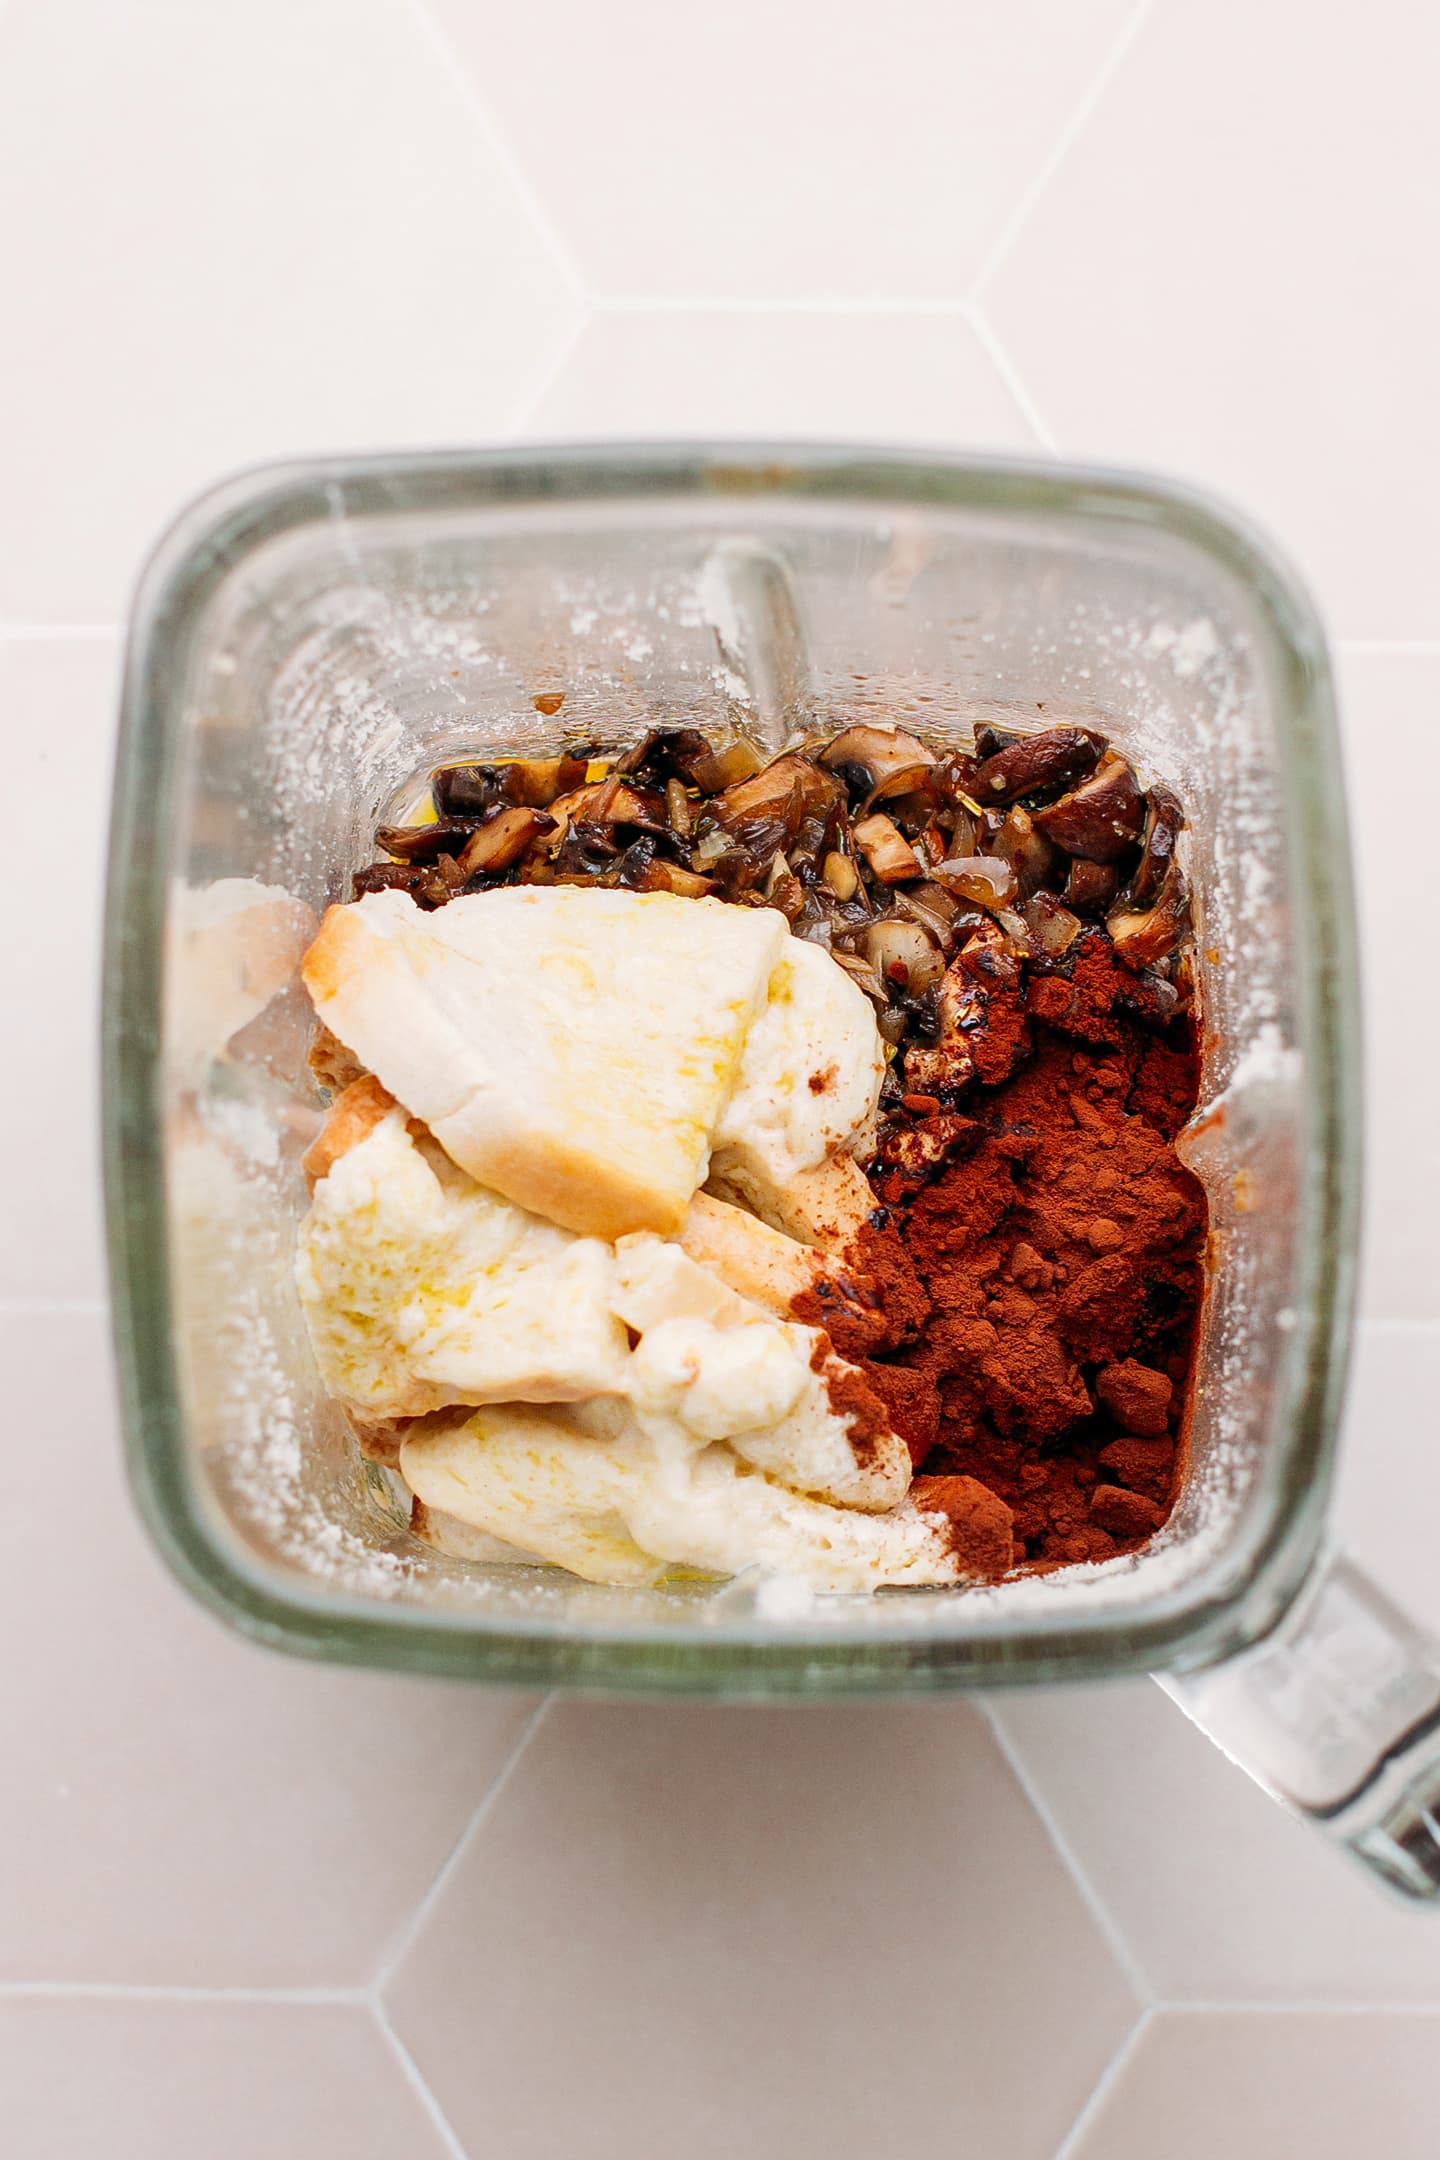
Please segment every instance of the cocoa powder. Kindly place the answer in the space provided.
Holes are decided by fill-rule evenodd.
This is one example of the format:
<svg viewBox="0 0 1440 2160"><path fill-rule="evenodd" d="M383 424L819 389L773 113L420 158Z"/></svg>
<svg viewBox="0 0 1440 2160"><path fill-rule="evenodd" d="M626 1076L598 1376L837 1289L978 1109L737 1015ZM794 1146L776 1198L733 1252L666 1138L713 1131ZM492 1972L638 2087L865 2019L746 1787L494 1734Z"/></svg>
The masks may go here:
<svg viewBox="0 0 1440 2160"><path fill-rule="evenodd" d="M883 1314L883 1328L863 1327L850 1336L828 1315L840 1354L856 1358L921 1470L916 1496L937 1480L973 1479L1012 1511L1010 1566L1041 1570L1133 1549L1164 1522L1172 1503L1200 1295L1207 1208L1202 1187L1178 1160L1172 1144L1197 1099L1198 1057L1192 1020L1145 1010L1146 987L1114 962L1105 937L1086 936L1068 973L1034 976L1025 989L1026 1025L1003 1028L1009 1067L992 1085L976 1080L964 1091L965 1131L921 1182L881 1170L875 1181L884 1202L849 1257ZM937 1114L925 1095L895 1105L891 1121L918 1127ZM993 1519L985 1549L995 1557Z"/></svg>

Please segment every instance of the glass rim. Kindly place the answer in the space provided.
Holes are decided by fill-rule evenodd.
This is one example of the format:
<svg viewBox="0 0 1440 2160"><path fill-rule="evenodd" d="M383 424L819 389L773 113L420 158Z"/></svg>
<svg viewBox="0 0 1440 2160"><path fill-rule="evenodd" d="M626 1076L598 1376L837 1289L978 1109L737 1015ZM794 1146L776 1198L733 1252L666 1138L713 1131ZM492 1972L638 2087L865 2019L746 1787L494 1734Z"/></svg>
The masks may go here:
<svg viewBox="0 0 1440 2160"><path fill-rule="evenodd" d="M696 442L548 443L304 460L250 467L191 502L159 540L136 589L127 641L110 835L102 1004L102 1126L112 1310L126 1460L141 1513L169 1565L190 1590L248 1636L297 1654L527 1686L745 1696L895 1693L1193 1668L1238 1652L1270 1631L1301 1589L1321 1543L1352 1325L1360 1182L1358 976L1330 661L1315 604L1285 558L1244 516L1184 483L1092 465L872 445L714 440ZM169 878L166 850L183 722L166 688L186 678L186 650L214 590L257 547L313 520L669 496L743 500L757 495L1077 516L1162 530L1198 549L1239 581L1267 626L1282 669L1278 703L1286 728L1280 771L1297 899L1306 1148L1296 1246L1295 1325L1281 1352L1289 1372L1276 1419L1284 1444L1213 1578L1161 1587L1119 1612L1018 1613L1005 1630L876 1637L786 1623L748 1640L680 1624L625 1631L529 1621L520 1629L476 1614L345 1597L269 1568L220 1531L189 1461L171 1335L160 1086L162 962Z"/></svg>

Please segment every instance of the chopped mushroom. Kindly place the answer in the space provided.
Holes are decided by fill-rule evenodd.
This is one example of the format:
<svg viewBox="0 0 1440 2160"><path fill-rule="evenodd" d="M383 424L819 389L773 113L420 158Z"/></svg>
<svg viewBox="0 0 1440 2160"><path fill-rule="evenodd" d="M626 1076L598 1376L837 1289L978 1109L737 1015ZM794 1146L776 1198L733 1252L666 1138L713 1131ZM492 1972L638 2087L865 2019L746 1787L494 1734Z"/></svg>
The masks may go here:
<svg viewBox="0 0 1440 2160"><path fill-rule="evenodd" d="M932 778L932 785L938 800L978 817L981 807L975 798L975 780L980 760L965 753L956 752L936 768Z"/></svg>
<svg viewBox="0 0 1440 2160"><path fill-rule="evenodd" d="M919 1119L913 1123L896 1125L887 1133L877 1156L879 1165L916 1177L923 1177L946 1160L950 1153L965 1143L976 1132L976 1121L972 1118L942 1111Z"/></svg>
<svg viewBox="0 0 1440 2160"><path fill-rule="evenodd" d="M1106 744L1101 736L1075 727L1062 727L1015 738L983 761L975 775L975 799L986 807L1052 788L1071 785L1094 766Z"/></svg>
<svg viewBox="0 0 1440 2160"><path fill-rule="evenodd" d="M393 889L405 890L422 908L431 909L443 906L463 888L466 876L455 857L442 853L433 864L375 864L356 874L351 882L354 897L359 898L366 892Z"/></svg>
<svg viewBox="0 0 1440 2160"><path fill-rule="evenodd" d="M1022 895L1028 896L1051 880L1056 861L1056 850L1043 831L1038 830L1043 812L1033 814L1017 803L1009 811L991 844L991 853L1012 865Z"/></svg>
<svg viewBox="0 0 1440 2160"><path fill-rule="evenodd" d="M912 848L889 817L881 813L874 813L853 828L854 841L876 877L886 884L921 877L924 868Z"/></svg>
<svg viewBox="0 0 1440 2160"><path fill-rule="evenodd" d="M948 968L940 985L938 998L939 1038L932 1047L909 1047L905 1061L906 1085L911 1089L934 1093L961 1088L973 1078L976 1070L973 1038L985 1024L989 993L976 983L969 968L958 957Z"/></svg>
<svg viewBox="0 0 1440 2160"><path fill-rule="evenodd" d="M1155 899L1146 907L1136 907L1133 894L1122 900L1107 918L1106 926L1113 943L1116 958L1135 970L1153 967L1178 947L1188 921L1188 899L1182 872L1172 859Z"/></svg>
<svg viewBox="0 0 1440 2160"><path fill-rule="evenodd" d="M1054 803L1034 811L1034 826L1070 855L1101 863L1113 862L1140 839L1146 811L1145 800L1130 764L1113 750L1107 751L1093 773L1080 785Z"/></svg>
<svg viewBox="0 0 1440 2160"><path fill-rule="evenodd" d="M794 754L779 758L758 773L725 789L710 807L721 823L733 830L761 817L776 817L786 824L793 837L807 809L827 808L836 796L836 784L808 758Z"/></svg>
<svg viewBox="0 0 1440 2160"><path fill-rule="evenodd" d="M852 858L836 850L832 850L826 854L822 867L822 875L826 884L840 901L847 901L855 897L859 884L859 873Z"/></svg>
<svg viewBox="0 0 1440 2160"><path fill-rule="evenodd" d="M367 894L387 890L401 890L417 896L427 874L422 866L391 862L369 864L352 874L352 896L357 899Z"/></svg>
<svg viewBox="0 0 1440 2160"><path fill-rule="evenodd" d="M512 806L500 811L472 834L458 860L460 870L466 880L479 875L491 875L507 869L516 862L534 839L553 831L555 821L542 810Z"/></svg>
<svg viewBox="0 0 1440 2160"><path fill-rule="evenodd" d="M566 755L550 759L519 759L511 761L500 768L500 784L506 799L513 804L529 807L547 808L560 796L581 786L585 781L587 765L583 758Z"/></svg>
<svg viewBox="0 0 1440 2160"><path fill-rule="evenodd" d="M1118 890L1118 874L1112 866L1078 858L1071 862L1064 890L1064 898L1068 905L1083 914L1097 915L1103 913L1114 899Z"/></svg>
<svg viewBox="0 0 1440 2160"><path fill-rule="evenodd" d="M842 731L820 754L820 764L840 775L856 798L865 806L911 789L937 764L935 753L914 736L901 730L857 725Z"/></svg>
<svg viewBox="0 0 1440 2160"><path fill-rule="evenodd" d="M924 927L942 949L953 945L956 919L960 912L960 902L939 883L928 882L895 895L895 910Z"/></svg>
<svg viewBox="0 0 1440 2160"><path fill-rule="evenodd" d="M655 753L656 762L669 777L676 777L688 785L703 789L699 768L709 765L716 756L706 736L698 730L685 728L659 730ZM758 769L758 759L749 769Z"/></svg>
<svg viewBox="0 0 1440 2160"><path fill-rule="evenodd" d="M636 742L631 745L616 759L613 770L622 777L640 774L654 756L662 739L662 730L650 729Z"/></svg>
<svg viewBox="0 0 1440 2160"><path fill-rule="evenodd" d="M919 995L942 977L946 968L943 956L925 929L916 923L901 917L891 916L874 923L864 932L864 955L883 981Z"/></svg>
<svg viewBox="0 0 1440 2160"><path fill-rule="evenodd" d="M932 794L927 789L887 796L884 805L885 812L908 839L915 841L933 824L936 807ZM861 817L869 813L872 803L868 800L860 805L856 814ZM940 851L942 855L951 851L942 832Z"/></svg>
<svg viewBox="0 0 1440 2160"><path fill-rule="evenodd" d="M475 763L439 768L431 777L432 791L441 819L468 819L472 824L492 809L505 804L546 808L560 795L583 784L586 772L586 759L568 754L548 759L510 759L490 765Z"/></svg>
<svg viewBox="0 0 1440 2160"><path fill-rule="evenodd" d="M719 793L760 772L765 761L752 743L739 740L718 754L707 747L705 753L689 760L688 769L681 769L681 775L707 794Z"/></svg>
<svg viewBox="0 0 1440 2160"><path fill-rule="evenodd" d="M498 804L502 798L500 778L495 769L478 763L470 763L437 769L431 776L431 787L440 818L469 818L472 823Z"/></svg>
<svg viewBox="0 0 1440 2160"><path fill-rule="evenodd" d="M1183 811L1174 793L1160 782L1151 787L1140 863L1131 882L1131 894L1135 900L1145 903L1158 895L1170 869L1177 839L1184 823Z"/></svg>
<svg viewBox="0 0 1440 2160"><path fill-rule="evenodd" d="M550 857L556 882L592 883L611 870L619 858L620 850L613 828L594 824L582 819L573 819L565 825Z"/></svg>
<svg viewBox="0 0 1440 2160"><path fill-rule="evenodd" d="M556 798L550 805L552 820L561 828L575 819L603 826L630 825L662 832L668 828L664 797L634 788L621 775L612 776Z"/></svg>
<svg viewBox="0 0 1440 2160"><path fill-rule="evenodd" d="M1081 920L1050 893L1038 892L1029 899L1020 911L1033 947L1048 959L1056 959L1062 956L1082 930Z"/></svg>
<svg viewBox="0 0 1440 2160"><path fill-rule="evenodd" d="M443 853L458 855L475 829L474 822L451 818L442 818L429 824L412 827L381 826L376 831L376 844L404 864L431 864Z"/></svg>

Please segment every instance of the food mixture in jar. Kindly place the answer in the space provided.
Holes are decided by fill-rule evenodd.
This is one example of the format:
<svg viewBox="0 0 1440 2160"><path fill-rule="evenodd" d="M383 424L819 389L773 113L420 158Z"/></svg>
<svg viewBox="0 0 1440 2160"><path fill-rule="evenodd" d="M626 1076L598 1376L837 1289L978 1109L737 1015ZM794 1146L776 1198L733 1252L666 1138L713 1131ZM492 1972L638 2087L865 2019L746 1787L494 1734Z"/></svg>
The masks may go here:
<svg viewBox="0 0 1440 2160"><path fill-rule="evenodd" d="M437 769L426 814L375 834L380 856L325 918L302 971L319 1021L312 1066L335 1100L306 1162L313 1198L300 1232L296 1277L321 1376L369 1453L404 1479L416 1534L462 1559L549 1563L596 1582L634 1584L762 1570L834 1592L989 1580L1133 1551L1164 1524L1175 1494L1207 1232L1204 1193L1173 1147L1196 1102L1199 1071L1179 802L1161 783L1146 787L1098 726L979 724L969 751L939 751L899 728L854 725L765 761L753 746L659 725L630 747Z"/></svg>

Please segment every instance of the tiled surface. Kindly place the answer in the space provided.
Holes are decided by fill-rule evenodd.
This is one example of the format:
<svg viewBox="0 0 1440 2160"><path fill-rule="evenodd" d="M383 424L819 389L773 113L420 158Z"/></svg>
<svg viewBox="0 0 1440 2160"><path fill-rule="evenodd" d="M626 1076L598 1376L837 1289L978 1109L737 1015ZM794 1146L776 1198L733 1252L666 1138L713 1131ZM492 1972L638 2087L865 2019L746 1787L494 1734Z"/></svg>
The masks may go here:
<svg viewBox="0 0 1440 2160"><path fill-rule="evenodd" d="M148 0L15 0L0 13L0 289L7 295L0 351L0 493L0 621L62 623L115 618L140 554L185 497L236 465L312 449L465 440L507 428L579 307L563 273L538 240L515 183L401 0L249 0L242 11Z"/></svg>
<svg viewBox="0 0 1440 2160"><path fill-rule="evenodd" d="M1161 2014L1150 2020L1085 2131L1070 2149L1074 2160L1230 2160L1229 2156L1305 2155L1305 2160L1352 2160L1359 2153L1383 2153L1385 2160L1429 2160L1440 2145L1440 2084L1434 2072L1440 2048L1440 2021L1433 2013L1413 2016L1303 2013L1251 2018L1235 2013Z"/></svg>
<svg viewBox="0 0 1440 2160"><path fill-rule="evenodd" d="M1301 0L1156 0L1085 130L984 293L996 327L1061 448L1166 464L1236 496L1279 533L1317 582L1340 634L1368 639L1440 636L1435 482L1440 420L1428 391L1440 327L1440 299L1432 281L1415 275L1415 245L1440 208L1440 170L1433 153L1429 86L1440 58L1440 18L1403 0L1307 9Z"/></svg>
<svg viewBox="0 0 1440 2160"><path fill-rule="evenodd" d="M444 2160L452 2148L425 2101L361 2007L210 2000L33 1999L0 2001L0 2092L5 2093L5 2150L26 2160L219 2160L311 2160L321 2154L345 2155L345 2160Z"/></svg>
<svg viewBox="0 0 1440 2160"><path fill-rule="evenodd" d="M552 1709L390 1985L393 2021L469 2150L534 2160L565 2151L612 2160L645 2150L659 2120L685 2124L685 2151L707 2160L747 2148L794 2159L941 2148L1048 2157L1136 2013L1136 2000L975 1710L965 1705L802 1712L564 1705ZM1018 2118L1014 2101L1036 2029L1051 2032L1046 2079ZM554 2076L556 2030L565 2034L566 2076ZM958 1826L984 1820L985 1842L972 1844Z"/></svg>
<svg viewBox="0 0 1440 2160"><path fill-rule="evenodd" d="M1418 1113L1424 1100L1422 1074L1440 1062L1440 1001L1413 992L1422 949L1408 926L1423 919L1429 882L1425 851L1396 847L1396 797L1412 783L1423 788L1440 763L1440 652L1356 652L1343 656L1340 675L1349 795L1357 850L1357 887L1366 1011L1365 1049L1369 1092L1365 1291L1366 1310L1378 1316L1433 1322L1440 1314L1440 1245L1428 1229L1440 1208L1440 1134Z"/></svg>
<svg viewBox="0 0 1440 2160"><path fill-rule="evenodd" d="M1141 1681L1086 1691L1013 1693L991 1699L991 1715L1029 1790L1131 1953L1145 1994L1163 2003L1440 2004L1440 1950L1434 1917L1389 1901L1242 1777L1151 1683ZM1398 1492L1423 1493L1433 1478L1434 1402L1440 1399L1440 1331L1370 1322L1361 1330L1348 1418L1349 1456L1336 1512L1347 1545L1423 1623L1440 1635L1440 1584L1427 1544L1425 1509L1395 1503Z"/></svg>
<svg viewBox="0 0 1440 2160"><path fill-rule="evenodd" d="M0 1785L0 2056L7 2155L373 2152L465 2156L749 2149L761 2160L919 2148L1083 2160L1427 2156L1440 2147L1440 1925L1390 1908L1263 1801L1148 1687L1006 1700L988 1721L961 1705L808 1714L558 1707L533 1726L525 1702L283 1664L227 1637L165 1582L121 1491L103 1333L92 1141L95 922L118 622L139 552L186 493L245 459L352 445L621 430L860 433L1162 461L1246 501L1308 569L1340 644L1368 987L1370 1229L1342 1526L1395 1592L1440 1628L1430 1540L1440 1373L1439 1152L1425 1136L1427 1062L1438 1050L1429 983L1427 790L1440 775L1436 520L1433 19L1398 0L1203 5L1189 0L686 11L562 0L506 11L468 0L259 0L241 13L144 0L6 0L0 22L0 733L22 818L6 843L19 905L5 942L0 1350L10 1382L11 1536L0 1588L12 1692Z"/></svg>
<svg viewBox="0 0 1440 2160"><path fill-rule="evenodd" d="M1127 21L1127 0L1012 0L1002 12L980 0L895 0L883 9L848 0L826 9L741 0L684 19L660 0L614 0L602 9L553 0L497 11L462 0L432 0L432 12L533 181L544 208L595 294L792 301L812 298L957 299L965 294Z"/></svg>
<svg viewBox="0 0 1440 2160"><path fill-rule="evenodd" d="M101 909L115 700L118 687L118 637L106 632L86 639L0 640L0 726L15 802L33 807L11 833L6 851L20 891L46 893L44 937L35 935L33 921L4 950L4 998L8 1015L3 1098L7 1121L25 1140L5 1153L3 1175L8 1234L0 1244L0 1302L9 1297L99 1296L103 1284L95 1067L100 976L97 925ZM55 876L57 810L65 821L66 872Z"/></svg>
<svg viewBox="0 0 1440 2160"><path fill-rule="evenodd" d="M397 1938L523 1732L534 1703L510 1694L477 1694L259 1656L193 1607L168 1580L141 1534L121 1480L105 1325L100 1318L15 1312L0 1315L0 1350L12 1420L11 1519L31 1532L12 1541L2 1593L12 1638L23 1620L27 1653L10 1664L8 1735L0 1781L7 1834L0 1846L0 1985L24 1980L348 1987L364 1985Z"/></svg>
<svg viewBox="0 0 1440 2160"><path fill-rule="evenodd" d="M902 439L920 443L950 439L987 447L1035 447L1035 437L971 322L957 313L931 314L901 310L870 313L624 308L593 314L527 421L526 433L543 436L730 433Z"/></svg>
<svg viewBox="0 0 1440 2160"><path fill-rule="evenodd" d="M1432 1918L1391 1902L1243 1778L1153 1684L1142 1680L1093 1690L1039 1691L1001 1701L994 1712L1018 1762L1073 1857L1125 1940L1155 1998L1165 2002L1350 2002L1356 1999L1440 2004L1440 1960Z"/></svg>

